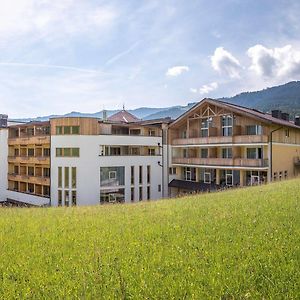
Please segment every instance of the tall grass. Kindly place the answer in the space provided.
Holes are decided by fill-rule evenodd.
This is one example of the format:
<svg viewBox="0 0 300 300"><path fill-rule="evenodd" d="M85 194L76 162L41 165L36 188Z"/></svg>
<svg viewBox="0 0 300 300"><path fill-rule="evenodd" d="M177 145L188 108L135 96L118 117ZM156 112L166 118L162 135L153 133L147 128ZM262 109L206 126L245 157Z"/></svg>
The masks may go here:
<svg viewBox="0 0 300 300"><path fill-rule="evenodd" d="M154 202L123 205L71 208L14 209L4 208L0 209L0 299L80 299L237 299L299 299L300 291L300 179L270 185Z"/></svg>

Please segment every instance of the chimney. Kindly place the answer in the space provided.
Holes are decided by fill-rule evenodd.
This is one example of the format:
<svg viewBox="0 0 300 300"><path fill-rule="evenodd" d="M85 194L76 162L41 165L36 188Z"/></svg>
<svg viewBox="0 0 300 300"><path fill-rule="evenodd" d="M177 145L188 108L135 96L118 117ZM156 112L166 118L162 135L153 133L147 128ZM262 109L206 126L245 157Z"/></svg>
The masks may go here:
<svg viewBox="0 0 300 300"><path fill-rule="evenodd" d="M279 110L272 110L272 117L276 118L281 119L281 111Z"/></svg>
<svg viewBox="0 0 300 300"><path fill-rule="evenodd" d="M8 115L2 114L0 114L0 128L7 128Z"/></svg>
<svg viewBox="0 0 300 300"><path fill-rule="evenodd" d="M295 116L295 122L294 120L295 125L300 126L300 117L299 116Z"/></svg>
<svg viewBox="0 0 300 300"><path fill-rule="evenodd" d="M107 120L107 111L105 110L103 110L103 117L102 118L105 123Z"/></svg>
<svg viewBox="0 0 300 300"><path fill-rule="evenodd" d="M281 118L286 121L289 121L289 114L287 113L281 113Z"/></svg>

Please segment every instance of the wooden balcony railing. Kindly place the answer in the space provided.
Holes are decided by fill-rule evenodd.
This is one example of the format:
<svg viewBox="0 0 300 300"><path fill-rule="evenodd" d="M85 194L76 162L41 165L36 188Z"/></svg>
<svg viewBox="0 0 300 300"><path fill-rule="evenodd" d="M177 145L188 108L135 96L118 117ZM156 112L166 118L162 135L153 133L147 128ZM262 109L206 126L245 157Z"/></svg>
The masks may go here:
<svg viewBox="0 0 300 300"><path fill-rule="evenodd" d="M8 176L8 180L15 181L27 182L29 183L42 185L46 185L50 186L50 177L34 176L18 174L9 173Z"/></svg>
<svg viewBox="0 0 300 300"><path fill-rule="evenodd" d="M8 162L11 163L24 163L39 164L50 165L50 157L48 156L37 156L39 157L31 156L8 156Z"/></svg>
<svg viewBox="0 0 300 300"><path fill-rule="evenodd" d="M258 159L236 158L233 159L229 158L172 158L172 163L174 164L191 165L196 165L217 166L222 166L243 167L268 167L268 159Z"/></svg>
<svg viewBox="0 0 300 300"><path fill-rule="evenodd" d="M266 135L236 135L232 136L223 136L201 137L194 138L178 139L174 139L171 144L174 145L191 145L212 144L241 144L262 143L267 143L268 141L268 136Z"/></svg>
<svg viewBox="0 0 300 300"><path fill-rule="evenodd" d="M18 137L8 138L8 145L13 145L26 144L24 145L31 144L39 144L37 145L44 144L50 144L50 135L38 135L34 136Z"/></svg>

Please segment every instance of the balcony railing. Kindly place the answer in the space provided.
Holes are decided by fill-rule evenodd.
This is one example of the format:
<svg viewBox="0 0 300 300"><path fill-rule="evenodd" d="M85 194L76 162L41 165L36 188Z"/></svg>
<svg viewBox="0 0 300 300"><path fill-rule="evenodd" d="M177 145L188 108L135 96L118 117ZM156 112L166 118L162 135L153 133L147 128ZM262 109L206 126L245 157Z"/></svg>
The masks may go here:
<svg viewBox="0 0 300 300"><path fill-rule="evenodd" d="M8 156L8 162L15 163L26 163L41 164L45 164L49 165L50 163L50 156Z"/></svg>
<svg viewBox="0 0 300 300"><path fill-rule="evenodd" d="M50 135L36 135L32 136L28 135L30 136L11 137L8 138L8 143L9 145L28 144L49 144L50 142Z"/></svg>
<svg viewBox="0 0 300 300"><path fill-rule="evenodd" d="M8 173L8 180L25 182L42 185L50 185L50 177L36 176L29 175L23 174Z"/></svg>
<svg viewBox="0 0 300 300"><path fill-rule="evenodd" d="M172 145L191 145L212 144L241 144L262 143L267 143L268 141L268 136L266 135L237 135L233 136L223 136L201 137L193 138L179 139L175 139L172 141Z"/></svg>
<svg viewBox="0 0 300 300"><path fill-rule="evenodd" d="M222 166L243 167L268 167L268 159L258 159L236 158L232 159L230 158L173 158L172 161L173 164L192 165L218 166Z"/></svg>

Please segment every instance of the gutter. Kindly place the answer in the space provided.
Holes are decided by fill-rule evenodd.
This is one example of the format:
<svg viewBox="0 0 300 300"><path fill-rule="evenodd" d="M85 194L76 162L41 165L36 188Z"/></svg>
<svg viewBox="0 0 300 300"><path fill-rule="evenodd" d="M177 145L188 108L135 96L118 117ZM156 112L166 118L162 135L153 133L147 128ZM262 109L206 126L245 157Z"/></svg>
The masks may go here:
<svg viewBox="0 0 300 300"><path fill-rule="evenodd" d="M273 133L283 128L282 126L280 127L275 129L271 131L269 136L270 150L270 158L269 156L270 160L270 182L273 181L273 175L272 177L273 172L273 168L272 164L273 162L272 147L273 139L272 141L273 137Z"/></svg>

